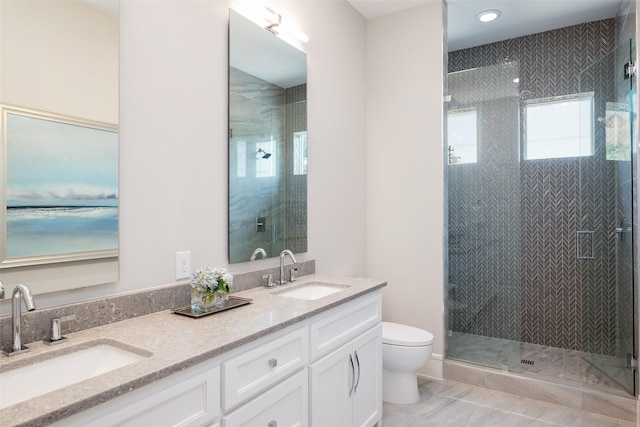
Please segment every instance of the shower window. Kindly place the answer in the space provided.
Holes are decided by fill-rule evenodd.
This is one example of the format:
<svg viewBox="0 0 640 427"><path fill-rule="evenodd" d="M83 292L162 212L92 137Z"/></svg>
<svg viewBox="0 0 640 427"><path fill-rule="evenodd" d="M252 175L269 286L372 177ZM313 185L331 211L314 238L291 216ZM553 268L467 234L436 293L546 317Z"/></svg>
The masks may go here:
<svg viewBox="0 0 640 427"><path fill-rule="evenodd" d="M236 147L237 153L237 158L236 177L246 177L247 162L246 161L247 157L246 152L246 141L237 141Z"/></svg>
<svg viewBox="0 0 640 427"><path fill-rule="evenodd" d="M475 108L471 108L460 110L452 110L447 112L447 130L448 152L448 164L454 164L477 163L477 112Z"/></svg>
<svg viewBox="0 0 640 427"><path fill-rule="evenodd" d="M593 93L586 93L574 95L533 100L526 102L524 107L526 123L525 132L525 159L530 160L588 156L593 155Z"/></svg>
<svg viewBox="0 0 640 427"><path fill-rule="evenodd" d="M299 132L294 132L293 137L293 171L294 175L307 175L307 155L308 151L307 136L307 131L301 131Z"/></svg>

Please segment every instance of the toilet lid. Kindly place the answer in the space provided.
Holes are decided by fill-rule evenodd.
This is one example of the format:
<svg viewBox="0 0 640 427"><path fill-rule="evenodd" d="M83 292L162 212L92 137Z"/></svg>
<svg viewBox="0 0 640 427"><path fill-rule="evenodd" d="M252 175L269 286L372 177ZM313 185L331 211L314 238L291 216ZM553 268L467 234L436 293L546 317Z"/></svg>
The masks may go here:
<svg viewBox="0 0 640 427"><path fill-rule="evenodd" d="M388 322L382 322L382 328L383 344L387 344L403 346L409 346L413 347L430 345L433 343L434 337L431 333L421 329L405 325Z"/></svg>

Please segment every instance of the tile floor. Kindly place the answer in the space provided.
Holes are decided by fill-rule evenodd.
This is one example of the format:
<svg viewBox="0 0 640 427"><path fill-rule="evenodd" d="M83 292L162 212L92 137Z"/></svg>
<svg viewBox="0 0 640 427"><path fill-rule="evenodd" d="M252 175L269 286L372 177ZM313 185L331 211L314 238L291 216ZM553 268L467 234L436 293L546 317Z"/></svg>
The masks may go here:
<svg viewBox="0 0 640 427"><path fill-rule="evenodd" d="M578 387L594 388L608 393L626 396L633 387L631 371L622 366L626 361L609 356L590 354L583 355L580 351L570 350L476 335L454 332L447 340L447 355L449 359L473 363L498 369L505 369L526 376ZM522 359L532 361L532 365L522 363Z"/></svg>
<svg viewBox="0 0 640 427"><path fill-rule="evenodd" d="M552 426L575 427L636 427L635 423L626 422L560 406L447 380L442 381L419 379L420 400L416 405L383 404L383 427L462 426L479 427L537 427Z"/></svg>

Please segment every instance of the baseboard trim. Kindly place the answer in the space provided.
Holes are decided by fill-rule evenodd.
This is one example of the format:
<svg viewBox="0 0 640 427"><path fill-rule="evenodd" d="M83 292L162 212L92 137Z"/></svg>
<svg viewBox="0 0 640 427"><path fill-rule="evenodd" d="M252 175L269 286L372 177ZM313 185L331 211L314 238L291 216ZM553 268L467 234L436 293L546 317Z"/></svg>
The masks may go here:
<svg viewBox="0 0 640 427"><path fill-rule="evenodd" d="M443 355L439 354L432 354L428 361L422 368L417 371L417 375L422 378L434 379L439 380L444 380L444 359Z"/></svg>

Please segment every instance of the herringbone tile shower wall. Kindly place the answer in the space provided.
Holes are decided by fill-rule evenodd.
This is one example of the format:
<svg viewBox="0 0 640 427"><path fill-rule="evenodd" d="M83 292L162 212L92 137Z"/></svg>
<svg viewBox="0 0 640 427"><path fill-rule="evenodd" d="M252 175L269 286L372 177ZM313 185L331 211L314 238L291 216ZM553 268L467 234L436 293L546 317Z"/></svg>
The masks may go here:
<svg viewBox="0 0 640 427"><path fill-rule="evenodd" d="M283 199L280 204L284 207L285 220L283 222L285 247L296 253L302 253L307 251L307 175L295 175L293 169L294 161L293 144L285 144L284 151L287 160L284 164L286 178L281 181L281 189L280 194ZM307 130L307 109L306 84L302 84L285 90L285 141L293 141L293 133Z"/></svg>
<svg viewBox="0 0 640 427"><path fill-rule="evenodd" d="M448 83L453 108L478 107L479 135L478 164L453 165L448 168L449 234L449 283L456 285L450 289L449 329L456 331L576 350L588 349L595 353L615 354L616 320L611 309L616 297L615 232L599 224L614 225L617 209L615 195L618 178L616 167L605 160L604 145L596 143L596 153L581 169L578 158L543 160L523 160L520 132L523 128L523 100L575 94L580 93L580 73L616 48L615 20L603 20L449 53L449 73L489 66L490 73L467 72L450 74ZM586 263L576 259L576 231L584 227L585 219L592 222L596 238L595 258ZM601 91L614 91L609 73L596 70L591 77ZM510 74L514 69L520 79L515 94L505 93L505 86L514 84ZM581 287L591 294L583 311ZM604 135L601 126L597 130L596 141L603 141ZM596 112L596 117L603 116L605 111Z"/></svg>

